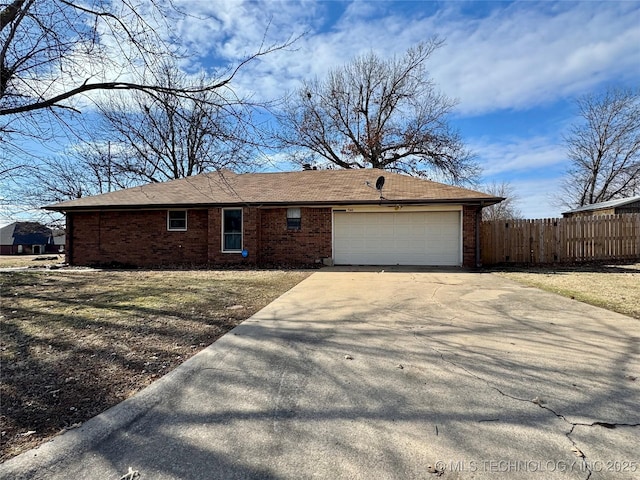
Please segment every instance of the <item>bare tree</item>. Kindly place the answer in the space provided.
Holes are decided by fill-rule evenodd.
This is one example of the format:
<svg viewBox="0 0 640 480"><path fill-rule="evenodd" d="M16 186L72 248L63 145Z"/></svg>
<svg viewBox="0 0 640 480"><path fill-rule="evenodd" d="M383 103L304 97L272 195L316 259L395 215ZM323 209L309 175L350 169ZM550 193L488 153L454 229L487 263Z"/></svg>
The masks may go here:
<svg viewBox="0 0 640 480"><path fill-rule="evenodd" d="M21 191L23 202L29 203L35 208L44 204L57 202L69 199L74 199L102 192L96 186L100 184L99 180L93 172L70 156L59 156L48 160L36 169L34 181Z"/></svg>
<svg viewBox="0 0 640 480"><path fill-rule="evenodd" d="M281 145L291 150L294 160L302 164L309 163L345 168L380 168L428 177L443 177L456 182L463 182L476 177L478 170L471 154L465 147L458 133L449 126L447 118L456 102L437 91L426 69L426 63L432 53L443 44L435 38L409 49L403 56L385 60L372 53L357 58L340 68L330 71L326 79L306 82L301 89L289 98L279 116L280 129L277 135Z"/></svg>
<svg viewBox="0 0 640 480"><path fill-rule="evenodd" d="M66 200L105 193L116 189L125 188L136 184L118 170L109 145L87 143L80 145L75 145L60 155L39 159L38 163L30 172L28 182L5 183L7 196L12 199L15 210L33 212L32 216L42 218L46 215L51 218L51 214L40 210L41 206Z"/></svg>
<svg viewBox="0 0 640 480"><path fill-rule="evenodd" d="M111 100L101 105L100 110L105 126L105 137L118 147L119 154L111 157L110 171L137 183L156 182L185 177L226 167L241 171L251 168L251 150L248 131L251 127L250 114L243 99L225 97L219 92L205 89L206 79L203 74L192 80L172 63L164 62L156 75L159 84L168 90L156 93L153 97L137 92L124 96L112 96ZM170 94L171 89L194 90L195 92L187 98Z"/></svg>
<svg viewBox="0 0 640 480"><path fill-rule="evenodd" d="M79 130L95 109L95 103L111 93L147 95L146 105L155 111L170 99L186 113L190 102L201 106L210 101L206 115L236 115L236 119L249 120L242 109L255 107L235 97L232 82L241 68L251 61L292 44L296 39L269 45L264 35L262 43L243 59L226 67L222 67L200 82L168 84L159 66L186 59L186 52L173 32L176 23L190 14L177 10L171 0L6 0L0 3L0 183L3 204L24 211L24 198L34 199L39 191L40 205L61 196L66 198L98 192L129 184L136 177L131 173L134 167L144 174L137 181L175 177L174 171L166 175L140 167L140 161L126 163L118 155L124 153L120 145L114 142L115 151L107 156L94 152L73 165L77 152L69 152L69 146L85 137ZM241 129L240 122L224 126L224 135L240 137L236 128ZM187 175L201 168L193 163L194 169L187 167L180 174ZM71 155L62 161L59 156L62 149ZM107 143L107 137L94 144L103 148ZM125 171L118 167L133 167Z"/></svg>
<svg viewBox="0 0 640 480"><path fill-rule="evenodd" d="M30 170L28 182L4 182L3 191L7 199L4 209L6 215L13 217L20 217L28 212L30 218L47 224L60 224L60 214L43 211L40 206L94 194L101 193L96 187L99 183L99 179L85 163L80 163L70 151L70 154L46 159Z"/></svg>
<svg viewBox="0 0 640 480"><path fill-rule="evenodd" d="M485 186L481 190L496 197L501 197L505 199L501 202L482 209L482 219L486 221L503 220L512 220L522 218L522 212L517 206L519 198L511 184L504 181L500 183L494 182Z"/></svg>
<svg viewBox="0 0 640 480"><path fill-rule="evenodd" d="M562 189L561 205L571 208L610 200L640 194L640 92L621 89L609 89L603 94L583 96L576 101L581 122L572 126L565 138L570 164Z"/></svg>
<svg viewBox="0 0 640 480"><path fill-rule="evenodd" d="M92 122L93 131L84 131L85 141L74 144L66 149L64 154L40 159L30 175L30 182L17 182L13 198L20 198L21 208L29 207L35 211L41 205L108 192L145 183L181 178L226 167L239 171L250 169L254 160L250 155L251 147L244 138L248 123L244 115L242 101L221 97L219 92L204 90L185 98L161 91L152 97L140 92L116 95L100 104L101 121ZM172 63L163 63L157 74L159 84L172 88L190 88L191 84L202 84L206 79L201 75L192 80ZM104 128L94 128L100 122Z"/></svg>
<svg viewBox="0 0 640 480"><path fill-rule="evenodd" d="M173 8L165 8L173 3L154 0L140 4L131 0L90 0L83 2L68 0L13 0L0 9L0 116L30 112L50 108L75 108L66 101L95 90L137 90L153 95L160 92L182 96L219 89L229 84L241 67L253 59L283 48L292 42L268 46L264 45L217 80L205 85L171 87L154 83L152 77L133 73L143 73L163 59L178 57L178 52L146 18L150 17L166 26L167 32L175 18L184 14ZM151 14L143 16L139 10L153 10Z"/></svg>
<svg viewBox="0 0 640 480"><path fill-rule="evenodd" d="M76 124L69 119L82 111L100 91L137 91L154 98L164 98L169 95L185 98L232 88L230 83L245 64L257 58L290 45L294 40L275 45L262 44L254 52L235 65L220 71L206 83L195 85L169 85L160 83L150 74L163 62L182 57L182 51L170 26L186 14L177 10L171 1L155 0L140 2L133 0L10 0L0 5L0 139L3 149L14 147L19 151L17 137L27 136L34 140L49 141L57 134L60 127L70 124L72 131ZM11 160L2 159L0 173L12 174L22 165L16 165L13 154Z"/></svg>
<svg viewBox="0 0 640 480"><path fill-rule="evenodd" d="M31 175L33 179L26 188L20 190L20 195L29 199L34 208L47 204L88 196L101 194L143 183L138 179L132 179L119 167L126 155L115 145L110 142L87 141L83 143L73 145L60 155L42 159Z"/></svg>

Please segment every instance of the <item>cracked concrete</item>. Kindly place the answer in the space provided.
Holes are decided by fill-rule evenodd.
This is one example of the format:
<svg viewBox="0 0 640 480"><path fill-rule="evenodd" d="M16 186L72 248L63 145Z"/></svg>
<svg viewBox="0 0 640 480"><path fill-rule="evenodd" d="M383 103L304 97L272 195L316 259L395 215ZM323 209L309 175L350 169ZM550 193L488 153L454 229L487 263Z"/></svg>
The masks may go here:
<svg viewBox="0 0 640 480"><path fill-rule="evenodd" d="M185 364L137 396L46 445L0 466L0 478L120 478L132 468L143 479L326 478L443 479L630 479L640 477L640 360L639 321L517 284L491 274L469 273L463 271L387 269L383 272L328 269L315 274Z"/></svg>
<svg viewBox="0 0 640 480"><path fill-rule="evenodd" d="M448 361L441 352L438 352L443 360L463 370L466 374L485 382L500 394L511 399L522 402L530 403L549 412L566 423L571 428L565 433L572 446L571 450L581 461L582 468L586 474L586 478L590 479L594 472L600 473L598 464L595 465L589 461L572 435L576 427L600 427L608 429L615 429L621 427L638 427L640 424L613 423L598 421L587 423L572 422L563 415L546 406L546 401L538 397L533 399L519 398L508 394L496 387L491 385L490 381L484 379L463 367L458 365L454 362ZM626 470L630 473L636 473L635 462L629 460ZM618 465L619 471L614 473L624 473L623 462ZM609 473L613 472L616 462L612 461L609 469ZM633 458L638 455L637 451L634 453L630 453L628 458ZM633 441L637 444L639 439L637 436ZM606 464L604 464L599 468L604 468ZM499 421L499 419L494 419L491 421ZM640 474L640 465L638 468Z"/></svg>

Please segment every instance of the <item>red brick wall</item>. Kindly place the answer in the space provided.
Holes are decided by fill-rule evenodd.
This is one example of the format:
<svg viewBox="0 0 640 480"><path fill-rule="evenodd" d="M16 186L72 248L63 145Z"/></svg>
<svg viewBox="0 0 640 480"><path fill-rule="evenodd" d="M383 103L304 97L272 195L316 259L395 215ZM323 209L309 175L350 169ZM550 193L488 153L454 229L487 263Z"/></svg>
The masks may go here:
<svg viewBox="0 0 640 480"><path fill-rule="evenodd" d="M243 212L243 248L248 251L248 257L244 259L240 253L222 252L221 208L212 208L208 210L188 210L187 231L182 232L168 231L166 225L166 210L150 211L132 211L73 213L67 216L67 262L76 265L104 265L113 263L144 267L183 265L224 265L287 264L292 265L311 264L322 257L331 257L331 209L302 208L302 227L300 231L286 230L286 209L261 209L244 207Z"/></svg>
<svg viewBox="0 0 640 480"><path fill-rule="evenodd" d="M90 265L95 263L99 263L101 257L99 249L100 228L99 219L99 213L90 213L68 213L66 217L66 226L67 236L66 240L67 262L73 265Z"/></svg>
<svg viewBox="0 0 640 480"><path fill-rule="evenodd" d="M470 206L463 206L463 213L463 266L472 268L481 266L477 262L477 258L481 258L478 251L478 256L476 259L476 249L480 247L476 245L476 230L478 225L477 221L481 213L480 207Z"/></svg>
<svg viewBox="0 0 640 480"><path fill-rule="evenodd" d="M313 264L322 258L331 257L332 253L332 214L330 208L301 208L301 230L287 230L287 208L260 210L260 247L259 262L265 264Z"/></svg>
<svg viewBox="0 0 640 480"><path fill-rule="evenodd" d="M188 211L188 229L184 232L168 231L166 225L166 210L72 213L67 217L67 262L76 265L94 265L116 263L143 267L185 265L215 265L258 264L268 265L277 264L302 265L313 264L332 255L332 217L330 208L301 208L301 230L287 230L286 208L262 209L244 207L243 212L243 247L250 254L244 259L240 253L221 252L221 208L216 208ZM480 208L465 206L463 210L463 266L476 267L476 221Z"/></svg>
<svg viewBox="0 0 640 480"><path fill-rule="evenodd" d="M208 219L206 210L189 210L187 222L188 227L187 231L167 231L167 210L156 211L131 211L75 213L68 215L68 260L71 264L80 265L108 264L115 263L143 267L177 265L207 264L207 249Z"/></svg>
<svg viewBox="0 0 640 480"><path fill-rule="evenodd" d="M210 266L221 265L255 265L258 260L257 254L258 238L257 226L259 210L255 208L243 207L243 249L247 250L248 254L246 258L239 253L222 251L222 208L211 208L208 212L209 223L208 244L208 262Z"/></svg>

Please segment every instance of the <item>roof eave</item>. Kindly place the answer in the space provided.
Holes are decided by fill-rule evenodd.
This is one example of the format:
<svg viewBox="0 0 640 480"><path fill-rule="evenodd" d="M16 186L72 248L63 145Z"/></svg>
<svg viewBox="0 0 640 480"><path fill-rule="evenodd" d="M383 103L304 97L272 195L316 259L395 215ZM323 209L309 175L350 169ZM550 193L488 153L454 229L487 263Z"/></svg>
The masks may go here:
<svg viewBox="0 0 640 480"><path fill-rule="evenodd" d="M432 199L388 199L358 200L348 199L337 201L333 200L323 201L252 202L206 203L188 203L180 204L176 203L164 204L132 204L114 205L64 206L50 205L41 207L41 209L60 212L72 212L108 210L136 210L194 208L229 207L233 206L272 207L292 205L303 206L320 206L324 207L338 205L393 205L398 204L405 205L450 204L479 205L483 207L492 205L504 201L503 197L488 197L486 198L466 198Z"/></svg>
<svg viewBox="0 0 640 480"><path fill-rule="evenodd" d="M637 196L618 200L613 203L606 205L601 205L601 203L610 203L608 202L603 202L595 204L587 205L571 210L561 213L562 215L578 213L589 212L593 212L601 210L605 210L613 208L623 207L630 204L640 201L640 196Z"/></svg>

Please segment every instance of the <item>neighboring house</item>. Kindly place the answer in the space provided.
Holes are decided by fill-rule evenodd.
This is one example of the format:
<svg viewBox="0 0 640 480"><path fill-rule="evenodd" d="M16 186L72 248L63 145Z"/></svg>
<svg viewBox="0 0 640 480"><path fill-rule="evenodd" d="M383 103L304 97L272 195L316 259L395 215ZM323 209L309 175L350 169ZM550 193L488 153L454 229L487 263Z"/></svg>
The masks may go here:
<svg viewBox="0 0 640 480"><path fill-rule="evenodd" d="M640 196L636 196L634 197L630 197L587 205L562 213L564 218L579 216L608 215L614 214L635 213L640 213Z"/></svg>
<svg viewBox="0 0 640 480"><path fill-rule="evenodd" d="M235 174L226 170L162 183L156 183L55 204L43 208L66 213L67 262L74 265L116 264L138 266L202 265L215 266L234 264L263 265L357 264L374 265L449 265L474 267L479 264L479 225L482 207L500 202L502 198L408 176L371 169L353 170L314 170L280 173ZM377 180L383 175L386 180L381 190L376 189Z"/></svg>
<svg viewBox="0 0 640 480"><path fill-rule="evenodd" d="M15 222L0 229L0 254L4 255L25 254L30 254L39 255L44 253L56 251L53 236L51 229L37 222Z"/></svg>
<svg viewBox="0 0 640 480"><path fill-rule="evenodd" d="M52 231L54 248L56 253L63 253L65 248L66 240L65 230L61 229L57 229Z"/></svg>

